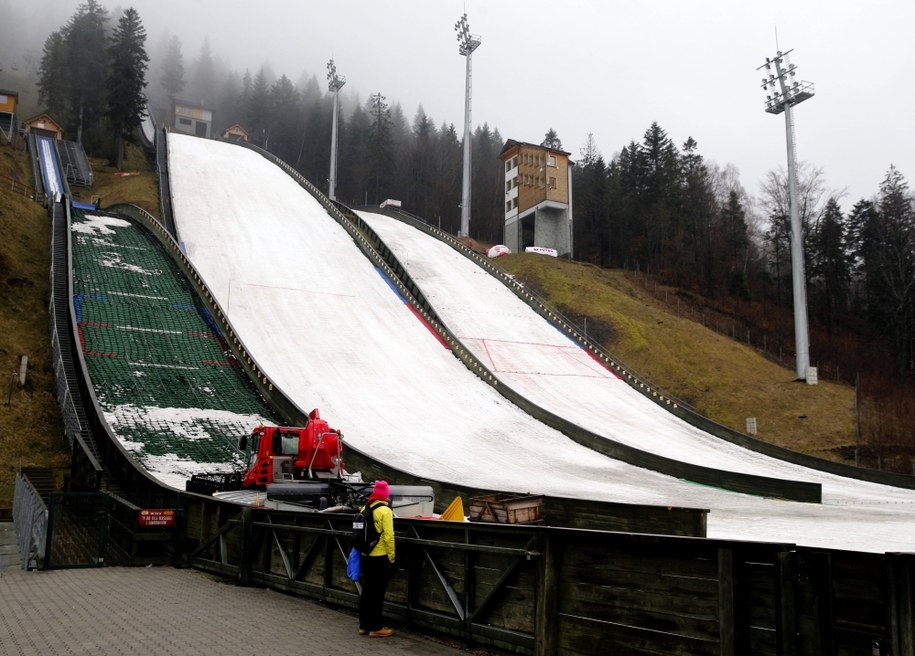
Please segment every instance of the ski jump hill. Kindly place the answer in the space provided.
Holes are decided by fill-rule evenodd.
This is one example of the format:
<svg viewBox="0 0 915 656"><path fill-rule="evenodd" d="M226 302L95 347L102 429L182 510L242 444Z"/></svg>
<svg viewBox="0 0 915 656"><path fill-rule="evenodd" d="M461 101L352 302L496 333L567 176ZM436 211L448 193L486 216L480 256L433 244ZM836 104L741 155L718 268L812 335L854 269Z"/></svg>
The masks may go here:
<svg viewBox="0 0 915 656"><path fill-rule="evenodd" d="M178 243L228 317L247 350L276 385L301 409L320 408L322 416L344 432L347 445L410 475L471 487L618 503L707 509L709 538L776 542L875 553L912 551L915 541L915 492L902 476L896 486L799 458L782 458L703 429L681 417L669 400L651 398L630 385L625 371L591 352L493 272L430 231L374 211L352 215L397 267L388 270L369 259L355 238L303 182L256 151L236 145L170 133L168 140L169 183ZM401 271L410 280L409 293L396 284Z"/></svg>

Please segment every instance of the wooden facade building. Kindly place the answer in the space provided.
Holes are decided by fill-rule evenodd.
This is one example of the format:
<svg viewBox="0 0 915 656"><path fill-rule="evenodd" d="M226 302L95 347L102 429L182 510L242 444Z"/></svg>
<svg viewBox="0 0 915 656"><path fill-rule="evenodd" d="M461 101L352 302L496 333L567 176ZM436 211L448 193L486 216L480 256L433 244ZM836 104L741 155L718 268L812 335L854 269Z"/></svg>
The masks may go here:
<svg viewBox="0 0 915 656"><path fill-rule="evenodd" d="M240 124L236 123L222 131L222 137L226 139L247 142L249 139L249 133Z"/></svg>
<svg viewBox="0 0 915 656"><path fill-rule="evenodd" d="M559 255L570 256L572 251L572 215L571 162L568 152L509 139L499 155L503 165L505 190L504 203L504 244L515 252L523 252L525 248L534 246L555 249Z"/></svg>
<svg viewBox="0 0 915 656"><path fill-rule="evenodd" d="M26 135L33 133L43 136L48 136L58 140L63 139L64 130L62 126L58 123L47 113L44 113L27 120L23 122L23 127Z"/></svg>

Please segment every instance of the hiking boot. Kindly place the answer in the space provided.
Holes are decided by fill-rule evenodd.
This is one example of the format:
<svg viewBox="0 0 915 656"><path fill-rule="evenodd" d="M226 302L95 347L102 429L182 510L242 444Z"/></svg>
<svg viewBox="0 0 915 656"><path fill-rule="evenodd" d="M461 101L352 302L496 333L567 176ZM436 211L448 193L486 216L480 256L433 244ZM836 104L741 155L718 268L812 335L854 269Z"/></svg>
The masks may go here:
<svg viewBox="0 0 915 656"><path fill-rule="evenodd" d="M384 627L384 628L374 631L369 632L369 637L387 637L393 635L394 631L390 628Z"/></svg>

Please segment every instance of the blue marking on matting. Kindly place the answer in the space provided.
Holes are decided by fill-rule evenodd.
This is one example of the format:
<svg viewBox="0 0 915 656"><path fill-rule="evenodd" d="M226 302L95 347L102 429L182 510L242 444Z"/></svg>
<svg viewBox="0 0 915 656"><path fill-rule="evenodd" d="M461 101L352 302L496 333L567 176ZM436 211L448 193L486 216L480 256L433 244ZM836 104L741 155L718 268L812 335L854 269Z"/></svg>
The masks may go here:
<svg viewBox="0 0 915 656"><path fill-rule="evenodd" d="M81 304L83 298L88 298L92 300L104 301L108 301L108 297L104 295L82 294L75 294L73 298L74 306L74 310L77 322L82 321L81 312Z"/></svg>
<svg viewBox="0 0 915 656"><path fill-rule="evenodd" d="M215 320L206 306L201 306L199 310L205 321L218 336L222 336L221 331Z"/></svg>
<svg viewBox="0 0 915 656"><path fill-rule="evenodd" d="M379 274L392 291L400 298L402 302L406 304L410 304L408 300L402 295L400 291L396 286L384 272L381 268L375 267L376 272Z"/></svg>

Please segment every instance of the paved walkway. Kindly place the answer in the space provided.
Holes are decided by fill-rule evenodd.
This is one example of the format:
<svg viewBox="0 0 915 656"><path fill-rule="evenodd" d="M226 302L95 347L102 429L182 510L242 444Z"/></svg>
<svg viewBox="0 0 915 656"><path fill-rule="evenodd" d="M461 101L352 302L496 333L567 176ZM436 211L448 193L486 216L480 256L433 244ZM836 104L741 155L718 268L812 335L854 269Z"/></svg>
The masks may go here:
<svg viewBox="0 0 915 656"><path fill-rule="evenodd" d="M144 568L111 568L35 571L9 570L0 572L0 656L113 655L177 655L262 656L266 654L307 654L311 656L335 656L341 654L467 656L467 652L401 629L389 638L358 637L355 615L333 610L310 601L270 590L240 587L195 570L166 567Z"/></svg>

